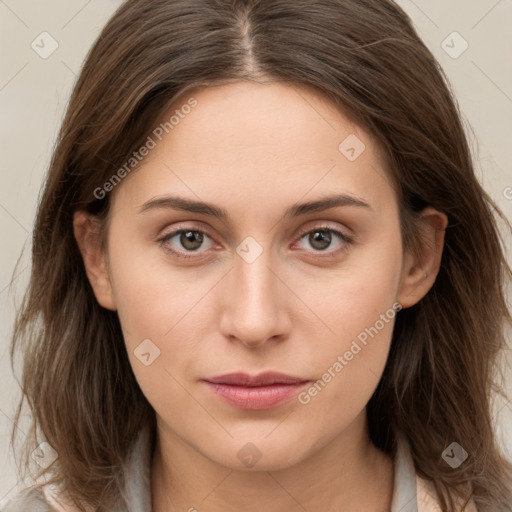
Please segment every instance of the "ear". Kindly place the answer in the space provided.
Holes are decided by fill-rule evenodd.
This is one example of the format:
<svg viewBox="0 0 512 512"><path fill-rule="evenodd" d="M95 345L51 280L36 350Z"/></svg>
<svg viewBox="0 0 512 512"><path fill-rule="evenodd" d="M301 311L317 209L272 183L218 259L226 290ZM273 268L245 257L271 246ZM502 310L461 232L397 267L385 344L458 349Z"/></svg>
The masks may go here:
<svg viewBox="0 0 512 512"><path fill-rule="evenodd" d="M407 251L404 256L404 261L402 273L402 278L398 300L404 309L412 306L419 302L427 293L433 285L438 274L440 267L444 243L445 230L449 220L446 215L431 207L427 207L421 212L420 219L421 230L418 242L415 246L415 250Z"/></svg>
<svg viewBox="0 0 512 512"><path fill-rule="evenodd" d="M96 298L99 304L107 309L116 310L116 307L111 282L109 274L106 255L101 247L97 224L90 214L83 211L75 211L73 218L73 223L74 235L82 257L87 276L92 287Z"/></svg>

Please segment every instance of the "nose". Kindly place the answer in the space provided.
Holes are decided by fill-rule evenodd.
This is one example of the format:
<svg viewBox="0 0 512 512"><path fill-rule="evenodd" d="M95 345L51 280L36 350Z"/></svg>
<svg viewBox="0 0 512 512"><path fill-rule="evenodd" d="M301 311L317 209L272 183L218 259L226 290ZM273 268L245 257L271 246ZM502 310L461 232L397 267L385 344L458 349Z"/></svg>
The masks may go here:
<svg viewBox="0 0 512 512"><path fill-rule="evenodd" d="M283 283L284 279L274 267L266 250L255 261L248 263L243 258L236 256L233 269L229 273L220 290L222 306L220 328L223 335L230 340L235 340L250 348L257 348L272 340L282 340L288 336L291 328L290 308L292 301L292 293Z"/></svg>

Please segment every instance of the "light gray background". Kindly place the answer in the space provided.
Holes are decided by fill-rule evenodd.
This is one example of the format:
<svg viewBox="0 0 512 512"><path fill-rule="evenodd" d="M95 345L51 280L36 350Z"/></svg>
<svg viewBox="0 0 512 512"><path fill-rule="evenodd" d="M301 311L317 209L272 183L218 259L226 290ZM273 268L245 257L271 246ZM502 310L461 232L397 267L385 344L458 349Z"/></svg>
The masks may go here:
<svg viewBox="0 0 512 512"><path fill-rule="evenodd" d="M14 406L18 396L18 388L10 367L8 352L15 307L27 282L31 231L38 195L58 129L71 89L86 53L110 15L120 5L120 0L47 0L43 2L24 0L0 0L0 48L1 56L0 85L0 155L0 231L1 235L0 274L0 505L16 492L18 484L9 444ZM421 36L443 67L455 91L468 131L480 178L485 188L508 217L512 218L512 87L511 52L512 0L399 0L399 4L409 13ZM512 404L498 398L495 408L495 416L499 437L507 454L512 458ZM24 244L27 251L21 262L12 293L8 289L15 263ZM508 391L512 388L511 356L507 356L508 376ZM509 255L512 254L510 235L506 240ZM46 56L53 44L59 44L53 54ZM466 45L470 46L460 55Z"/></svg>

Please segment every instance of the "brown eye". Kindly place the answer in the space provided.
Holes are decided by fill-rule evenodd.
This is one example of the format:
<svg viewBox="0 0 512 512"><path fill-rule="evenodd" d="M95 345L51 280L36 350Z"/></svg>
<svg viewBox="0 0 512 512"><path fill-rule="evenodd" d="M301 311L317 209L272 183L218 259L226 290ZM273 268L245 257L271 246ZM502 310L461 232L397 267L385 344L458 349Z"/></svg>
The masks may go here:
<svg viewBox="0 0 512 512"><path fill-rule="evenodd" d="M182 231L178 233L180 234L179 241L183 247L187 250L194 251L200 248L204 238L203 233L196 231Z"/></svg>
<svg viewBox="0 0 512 512"><path fill-rule="evenodd" d="M329 231L325 230L314 230L309 235L308 241L311 245L313 247L318 250L323 250L327 249L330 245L332 241L332 235Z"/></svg>
<svg viewBox="0 0 512 512"><path fill-rule="evenodd" d="M177 229L159 239L158 241L165 250L180 258L191 258L202 255L205 251L200 249L205 246L205 241L211 238L204 231L196 229ZM211 241L209 245L213 245Z"/></svg>
<svg viewBox="0 0 512 512"><path fill-rule="evenodd" d="M300 240L306 239L309 246L313 248L313 252L325 252L331 255L341 250L345 249L353 242L352 238L338 230L326 226L322 226L306 232L301 235ZM338 239L338 246L333 249L334 250L327 251L331 246L336 238ZM307 247L302 247L307 250Z"/></svg>

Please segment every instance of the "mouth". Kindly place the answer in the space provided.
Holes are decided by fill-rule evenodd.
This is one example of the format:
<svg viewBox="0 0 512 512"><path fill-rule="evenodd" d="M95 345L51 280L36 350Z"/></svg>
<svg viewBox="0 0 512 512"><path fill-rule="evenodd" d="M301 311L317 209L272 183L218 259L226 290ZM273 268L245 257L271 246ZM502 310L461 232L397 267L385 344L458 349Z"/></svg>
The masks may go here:
<svg viewBox="0 0 512 512"><path fill-rule="evenodd" d="M274 372L266 372L253 376L243 373L233 373L210 378L202 379L214 394L225 402L236 408L248 410L263 410L275 407L288 401L298 394L301 388L311 381L305 379Z"/></svg>

